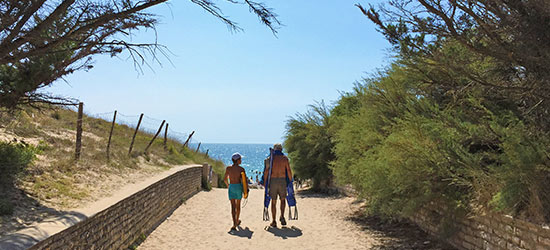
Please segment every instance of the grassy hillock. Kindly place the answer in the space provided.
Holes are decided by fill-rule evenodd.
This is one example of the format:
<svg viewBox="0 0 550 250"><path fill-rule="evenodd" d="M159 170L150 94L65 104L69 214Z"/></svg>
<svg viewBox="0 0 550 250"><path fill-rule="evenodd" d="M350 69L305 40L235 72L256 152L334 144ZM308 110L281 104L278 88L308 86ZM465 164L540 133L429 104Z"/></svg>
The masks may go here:
<svg viewBox="0 0 550 250"><path fill-rule="evenodd" d="M223 163L212 159L201 153L185 147L177 141L169 139L165 149L162 138L157 138L146 154L145 148L152 138L152 134L141 131L136 135L132 156L127 153L135 129L119 123L115 125L110 148L110 158L107 159L106 148L111 125L110 121L84 116L81 158L77 163L74 159L77 113L71 110L55 107L46 107L40 110L26 108L10 113L0 112L0 194L0 220L8 221L13 217L23 217L29 207L44 208L58 210L81 206L86 203L108 194L113 190L127 183L133 182L177 165L207 162L214 166L215 172L223 173ZM26 218L17 218L18 224L25 224Z"/></svg>

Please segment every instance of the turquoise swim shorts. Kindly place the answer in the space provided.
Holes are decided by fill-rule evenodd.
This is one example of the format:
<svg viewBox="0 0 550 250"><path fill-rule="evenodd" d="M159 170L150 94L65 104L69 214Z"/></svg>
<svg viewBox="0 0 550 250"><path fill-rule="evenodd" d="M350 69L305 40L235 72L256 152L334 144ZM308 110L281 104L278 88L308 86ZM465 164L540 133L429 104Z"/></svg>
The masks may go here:
<svg viewBox="0 0 550 250"><path fill-rule="evenodd" d="M242 195L243 191L242 184L238 183L240 184L229 184L228 192L229 198L230 199L242 199Z"/></svg>

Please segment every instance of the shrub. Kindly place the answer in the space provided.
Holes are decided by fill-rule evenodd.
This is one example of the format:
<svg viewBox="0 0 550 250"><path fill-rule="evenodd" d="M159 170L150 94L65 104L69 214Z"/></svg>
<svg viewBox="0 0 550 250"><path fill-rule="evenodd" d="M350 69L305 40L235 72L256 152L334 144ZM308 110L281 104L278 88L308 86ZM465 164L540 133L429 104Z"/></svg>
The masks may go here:
<svg viewBox="0 0 550 250"><path fill-rule="evenodd" d="M340 126L336 130L334 137L336 160L331 163L332 169L339 183L352 184L367 201L370 212L391 216L407 216L430 201L442 202L460 215L472 205L495 209L516 215L520 214L541 221L550 220L550 164L549 155L550 136L525 124L512 108L495 103L475 93L451 105L441 104L429 96L420 95L420 83L404 68L395 65L385 76L367 81L360 96L361 106L357 111L340 117Z"/></svg>
<svg viewBox="0 0 550 250"><path fill-rule="evenodd" d="M35 154L40 151L31 145L27 144L23 142L19 143L7 142L0 142L0 172L4 175L13 175L18 173L31 163L35 157Z"/></svg>
<svg viewBox="0 0 550 250"><path fill-rule="evenodd" d="M20 173L32 162L35 157L35 155L39 150L34 147L23 142L19 143L11 142L0 142L0 193L8 195L0 198L0 215L8 215L13 214L14 206L9 199L9 190L13 187L15 180Z"/></svg>
<svg viewBox="0 0 550 250"><path fill-rule="evenodd" d="M286 125L287 129L284 143L290 159L293 170L293 174L302 179L312 179L313 183L313 189L316 190L324 189L331 185L333 175L329 165L330 161L334 160L334 155L332 151L333 146L329 127L331 126L330 109L322 102L315 105L310 106L309 111L303 114L298 114L288 120Z"/></svg>

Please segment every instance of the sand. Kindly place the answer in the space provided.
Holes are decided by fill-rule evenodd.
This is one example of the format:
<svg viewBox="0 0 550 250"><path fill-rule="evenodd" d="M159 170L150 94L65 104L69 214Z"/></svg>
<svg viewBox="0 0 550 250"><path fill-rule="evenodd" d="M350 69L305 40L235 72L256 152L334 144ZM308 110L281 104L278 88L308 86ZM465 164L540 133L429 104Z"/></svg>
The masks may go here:
<svg viewBox="0 0 550 250"><path fill-rule="evenodd" d="M296 197L299 211L299 220L293 221L288 220L288 206L285 215L288 223L286 227L281 227L279 222L277 228L268 227L269 223L262 220L264 189L251 190L248 202L241 212L242 224L237 232L230 232L231 222L230 205L227 199L227 189L215 189L198 193L189 199L158 227L147 238L138 248L142 250L149 249L368 249L377 244L377 240L370 234L348 219L358 207L353 198L347 197L335 197L302 192Z"/></svg>

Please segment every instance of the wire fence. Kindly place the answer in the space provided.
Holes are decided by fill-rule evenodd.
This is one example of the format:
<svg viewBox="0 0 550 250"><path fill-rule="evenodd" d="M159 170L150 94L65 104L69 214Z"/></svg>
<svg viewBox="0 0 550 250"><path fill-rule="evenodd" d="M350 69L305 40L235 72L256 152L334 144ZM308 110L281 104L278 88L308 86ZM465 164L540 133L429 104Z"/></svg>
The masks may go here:
<svg viewBox="0 0 550 250"><path fill-rule="evenodd" d="M103 120L112 123L114 118L117 125L124 125L135 130L138 127L137 131L154 135L153 140L159 137L163 137L166 135L167 139L173 140L186 146L193 150L208 154L209 150L201 146L201 141L196 138L194 131L187 133L172 129L167 121L163 120L143 114L126 114L116 111L97 113L93 113L83 109L82 113L89 117ZM74 107L70 107L69 109L79 113L78 106ZM80 152L77 145L77 159ZM131 144L129 151L132 152L132 146ZM109 149L107 149L107 154L109 154ZM113 132L111 131L110 138ZM78 140L78 135L77 136L77 142ZM133 138L132 143L133 145Z"/></svg>

